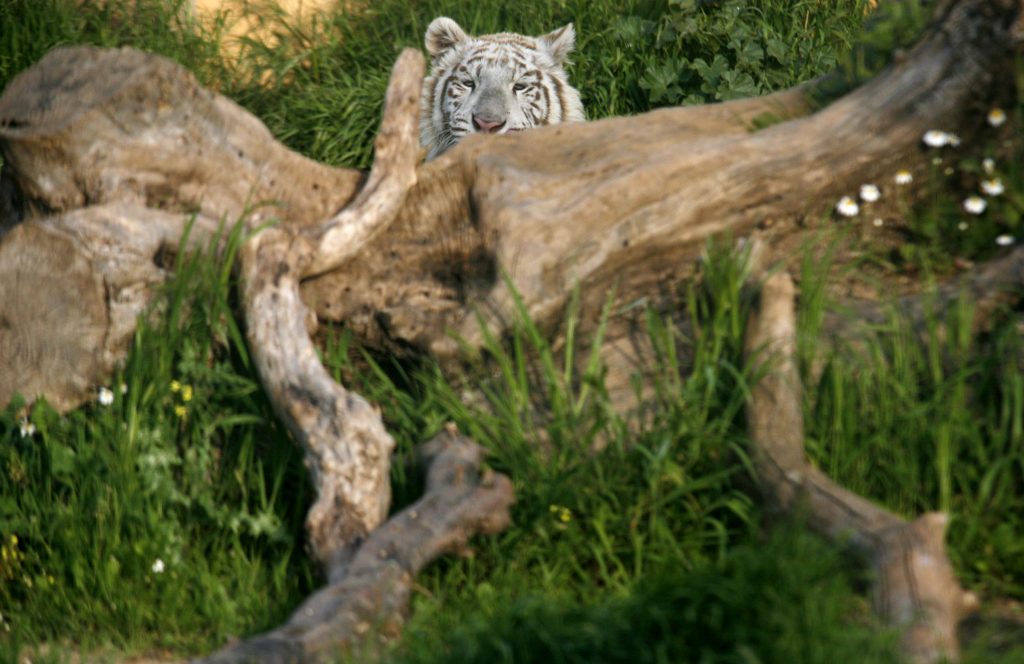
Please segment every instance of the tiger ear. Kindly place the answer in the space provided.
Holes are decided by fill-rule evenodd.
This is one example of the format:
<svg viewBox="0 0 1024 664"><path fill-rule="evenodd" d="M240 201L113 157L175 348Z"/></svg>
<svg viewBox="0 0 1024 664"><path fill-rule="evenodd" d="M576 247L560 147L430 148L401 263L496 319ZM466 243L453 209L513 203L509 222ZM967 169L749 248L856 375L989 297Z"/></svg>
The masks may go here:
<svg viewBox="0 0 1024 664"><path fill-rule="evenodd" d="M440 17L433 20L429 25L425 35L425 47L432 58L436 58L441 54L456 45L470 38L455 21L447 17Z"/></svg>
<svg viewBox="0 0 1024 664"><path fill-rule="evenodd" d="M557 64L562 65L567 61L568 55L574 50L576 34L572 22L538 38L551 55Z"/></svg>

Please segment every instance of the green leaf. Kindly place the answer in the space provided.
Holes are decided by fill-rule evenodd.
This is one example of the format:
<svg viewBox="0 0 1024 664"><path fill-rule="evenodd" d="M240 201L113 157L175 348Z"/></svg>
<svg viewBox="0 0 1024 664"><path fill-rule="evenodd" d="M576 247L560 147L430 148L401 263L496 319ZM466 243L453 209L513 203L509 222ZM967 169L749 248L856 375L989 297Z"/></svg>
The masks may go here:
<svg viewBox="0 0 1024 664"><path fill-rule="evenodd" d="M722 77L722 84L717 96L721 100L727 100L754 96L760 93L758 86L751 76L745 72L741 72L733 70L724 73Z"/></svg>
<svg viewBox="0 0 1024 664"><path fill-rule="evenodd" d="M769 37L765 44L768 55L780 63L784 63L787 61L789 48L783 41L775 37Z"/></svg>
<svg viewBox="0 0 1024 664"><path fill-rule="evenodd" d="M702 91L713 95L717 90L721 78L724 73L730 69L729 64L725 57L717 53L711 63L709 64L700 58L693 60L692 66L703 81L701 88Z"/></svg>
<svg viewBox="0 0 1024 664"><path fill-rule="evenodd" d="M55 476L60 477L70 475L74 471L75 465L75 452L70 448L60 443L51 441L47 445L50 458L50 467L51 471Z"/></svg>

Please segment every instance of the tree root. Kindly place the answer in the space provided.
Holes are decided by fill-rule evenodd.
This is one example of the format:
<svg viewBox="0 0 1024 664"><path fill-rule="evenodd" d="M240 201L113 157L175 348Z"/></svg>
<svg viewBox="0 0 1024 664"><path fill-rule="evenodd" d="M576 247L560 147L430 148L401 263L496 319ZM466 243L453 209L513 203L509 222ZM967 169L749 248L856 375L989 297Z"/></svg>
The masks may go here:
<svg viewBox="0 0 1024 664"><path fill-rule="evenodd" d="M213 664L256 661L265 662L306 662L327 660L339 650L358 646L370 635L394 636L400 628L409 603L414 577L431 561L443 553L464 553L471 535L498 533L509 525L509 508L514 501L513 486L506 476L480 470L484 450L450 426L421 448L421 456L428 464L425 493L416 503L393 516L361 542L351 546L347 555L336 558L329 572L329 584L309 597L283 625L270 632L236 643L200 661Z"/></svg>
<svg viewBox="0 0 1024 664"><path fill-rule="evenodd" d="M911 522L836 485L823 472L811 466L804 453L804 433L801 399L802 388L796 364L796 328L794 312L794 287L788 275L782 271L766 278L761 287L759 305L748 322L744 355L759 377L751 392L747 413L755 468L767 499L774 507L790 513L799 507L808 517L812 528L835 542L851 546L867 560L873 572L874 607L879 616L902 631L902 650L915 662L929 662L958 657L957 626L960 620L977 606L977 598L959 586L945 551L944 540L947 515L932 511Z"/></svg>

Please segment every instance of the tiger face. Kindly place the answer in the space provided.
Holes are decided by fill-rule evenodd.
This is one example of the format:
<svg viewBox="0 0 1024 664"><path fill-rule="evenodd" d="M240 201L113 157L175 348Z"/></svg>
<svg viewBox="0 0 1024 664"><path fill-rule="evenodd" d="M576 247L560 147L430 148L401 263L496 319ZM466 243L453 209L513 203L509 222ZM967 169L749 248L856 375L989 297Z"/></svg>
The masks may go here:
<svg viewBox="0 0 1024 664"><path fill-rule="evenodd" d="M569 84L564 66L576 40L572 23L538 38L512 33L501 33L476 37L469 36L451 18L441 17L431 23L425 35L425 46L432 59L431 74L424 82L421 113L421 139L430 160L441 154L468 134L477 133L505 134L548 124L585 120L579 92Z"/></svg>

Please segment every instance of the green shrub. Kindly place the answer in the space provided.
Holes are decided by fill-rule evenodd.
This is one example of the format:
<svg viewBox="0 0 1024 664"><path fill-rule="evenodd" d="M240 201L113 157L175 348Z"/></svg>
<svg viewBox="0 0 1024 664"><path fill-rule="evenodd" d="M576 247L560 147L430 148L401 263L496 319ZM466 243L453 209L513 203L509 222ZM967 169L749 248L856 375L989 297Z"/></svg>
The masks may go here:
<svg viewBox="0 0 1024 664"><path fill-rule="evenodd" d="M860 31L867 4L865 0L806 0L802 2L777 1L752 3L745 0L672 0L656 20L627 15L617 21L613 30L617 39L628 47L643 51L648 62L639 81L652 105L698 104L759 95L793 85L830 71L838 65L840 55L849 48Z"/></svg>

